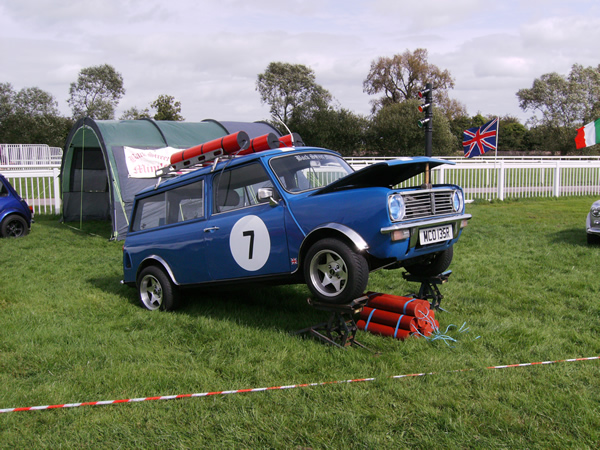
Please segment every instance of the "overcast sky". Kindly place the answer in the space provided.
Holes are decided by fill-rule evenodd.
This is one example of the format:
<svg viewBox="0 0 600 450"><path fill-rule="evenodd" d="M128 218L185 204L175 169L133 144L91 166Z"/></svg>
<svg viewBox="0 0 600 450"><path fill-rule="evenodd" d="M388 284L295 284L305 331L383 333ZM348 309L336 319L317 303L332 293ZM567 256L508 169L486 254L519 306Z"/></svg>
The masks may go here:
<svg viewBox="0 0 600 450"><path fill-rule="evenodd" d="M600 2L596 0L416 0L215 0L0 0L0 82L10 82L16 91L26 87L38 87L54 95L63 115L72 115L67 103L69 86L82 68L109 63L123 76L126 92L117 109L117 117L130 107L145 108L161 94L171 95L182 104L182 114L187 121L198 121L208 118L225 121L255 121L269 118L268 106L261 104L256 87L256 78L273 60L306 65L314 70L317 82L331 93L339 105L358 114L369 114L371 97L364 93L362 84L374 59L424 47L429 53L429 62L449 71L457 83L450 95L464 104L470 114L514 115L524 122L532 113L520 111L516 94L519 89L531 87L534 79L552 71L567 75L574 63L597 67L600 63Z"/></svg>

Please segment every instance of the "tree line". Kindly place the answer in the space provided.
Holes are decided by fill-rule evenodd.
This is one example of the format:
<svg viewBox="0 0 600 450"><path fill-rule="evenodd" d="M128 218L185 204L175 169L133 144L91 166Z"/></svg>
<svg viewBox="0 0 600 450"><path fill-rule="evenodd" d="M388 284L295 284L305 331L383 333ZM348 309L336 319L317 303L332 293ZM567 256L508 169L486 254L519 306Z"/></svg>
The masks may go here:
<svg viewBox="0 0 600 450"><path fill-rule="evenodd" d="M419 111L419 91L429 82L434 85L433 134L433 155L462 154L463 130L481 126L497 115L479 113L472 117L467 114L465 105L449 96L456 83L450 72L429 63L427 49L418 49L387 57L380 57L372 61L369 72L363 82L363 91L372 97L370 115L360 115L342 107L327 89L317 83L314 71L305 65L271 61L263 73L257 75L256 86L261 102L270 108L270 122L284 134L289 130L299 133L307 144L336 150L348 156L401 156L422 155L424 150L424 134L416 124L423 115ZM533 113L525 124L510 116L501 116L499 130L499 152L569 154L576 154L574 140L577 128L600 117L600 67L585 67L574 63L569 74L548 73L534 80L531 87L520 89L516 94L521 110ZM35 87L15 91L9 83L0 83L0 143L42 143L62 147L75 120L86 116L99 120L114 119L117 105L125 93L123 78L112 66L106 64L82 69L76 81L70 84L68 103L72 111L71 117L62 117L58 111L58 104L51 94ZM123 113L119 119L185 120L181 115L181 102L169 95L161 95L146 107L133 107ZM585 149L586 154L598 154L597 146Z"/></svg>

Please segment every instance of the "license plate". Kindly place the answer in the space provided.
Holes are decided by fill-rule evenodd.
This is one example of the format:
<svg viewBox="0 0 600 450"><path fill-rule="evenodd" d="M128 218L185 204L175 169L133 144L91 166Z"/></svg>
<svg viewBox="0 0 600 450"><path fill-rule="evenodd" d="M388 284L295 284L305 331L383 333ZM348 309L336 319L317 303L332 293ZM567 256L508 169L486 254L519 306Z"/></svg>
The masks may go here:
<svg viewBox="0 0 600 450"><path fill-rule="evenodd" d="M453 239L453 230L452 225L446 225L442 226L432 228L424 229L419 231L420 235L420 244L425 245L445 241Z"/></svg>

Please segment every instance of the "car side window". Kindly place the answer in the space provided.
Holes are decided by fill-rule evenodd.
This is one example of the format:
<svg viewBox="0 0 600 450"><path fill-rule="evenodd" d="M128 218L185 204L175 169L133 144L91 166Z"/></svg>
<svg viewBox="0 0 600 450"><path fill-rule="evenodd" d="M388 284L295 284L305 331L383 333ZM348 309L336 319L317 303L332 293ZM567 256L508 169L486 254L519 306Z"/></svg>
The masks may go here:
<svg viewBox="0 0 600 450"><path fill-rule="evenodd" d="M8 196L8 190L5 186L1 180L0 181L0 197L4 197Z"/></svg>
<svg viewBox="0 0 600 450"><path fill-rule="evenodd" d="M258 190L262 188L274 188L269 176L263 166L258 163L254 163L248 165L223 172L214 177L213 182L213 213L219 213L256 205L262 202L258 198Z"/></svg>
<svg viewBox="0 0 600 450"><path fill-rule="evenodd" d="M183 186L148 197L139 200L137 204L132 227L132 231L136 231L145 230L165 225L183 222L204 217L204 180Z"/></svg>

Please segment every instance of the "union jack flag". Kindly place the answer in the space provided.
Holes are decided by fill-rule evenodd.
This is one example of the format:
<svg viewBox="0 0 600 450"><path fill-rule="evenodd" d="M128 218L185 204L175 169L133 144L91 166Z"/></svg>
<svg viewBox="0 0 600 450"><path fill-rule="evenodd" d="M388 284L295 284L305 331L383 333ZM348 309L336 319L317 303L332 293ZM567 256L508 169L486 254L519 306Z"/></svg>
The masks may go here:
<svg viewBox="0 0 600 450"><path fill-rule="evenodd" d="M497 149L498 129L498 118L496 118L480 127L471 128L463 131L463 143L464 157L469 158L482 155L488 151Z"/></svg>

